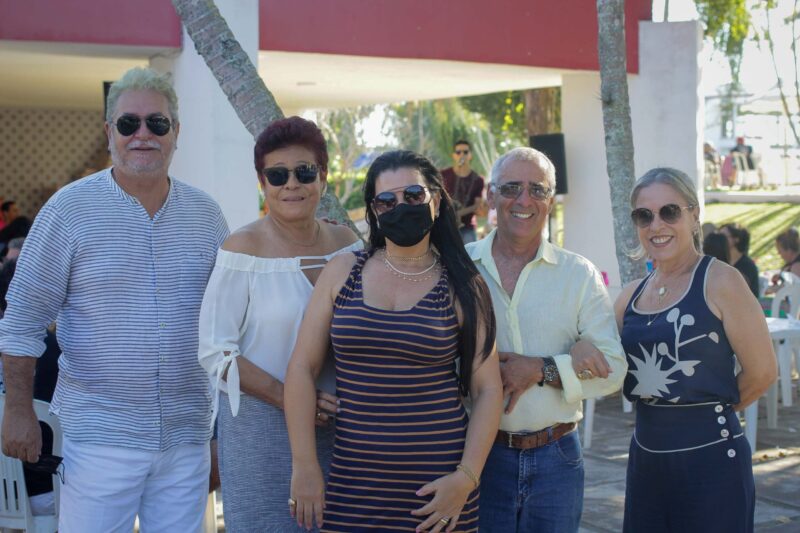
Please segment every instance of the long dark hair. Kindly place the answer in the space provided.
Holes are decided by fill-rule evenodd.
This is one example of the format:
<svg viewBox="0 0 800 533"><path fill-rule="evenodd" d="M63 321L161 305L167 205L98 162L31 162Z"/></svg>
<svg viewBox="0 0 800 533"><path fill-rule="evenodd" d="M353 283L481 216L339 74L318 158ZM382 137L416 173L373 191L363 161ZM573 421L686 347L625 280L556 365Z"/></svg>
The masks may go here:
<svg viewBox="0 0 800 533"><path fill-rule="evenodd" d="M368 248L371 255L377 249L385 246L385 238L378 227L377 218L371 207L375 194L375 186L378 176L385 171L407 168L419 171L424 178L429 189L440 194L439 216L435 220L430 235L431 242L439 252L442 263L448 273L450 285L461 308L463 316L463 323L460 330L458 345L460 356L460 390L465 397L469 392L473 361L477 346L479 316L485 327L485 338L479 353L480 360L486 359L495 344L496 324L489 289L465 249L458 230L455 211L450 197L444 188L441 175L434 165L425 157L410 151L400 150L384 153L371 164L364 183L364 194L369 232Z"/></svg>

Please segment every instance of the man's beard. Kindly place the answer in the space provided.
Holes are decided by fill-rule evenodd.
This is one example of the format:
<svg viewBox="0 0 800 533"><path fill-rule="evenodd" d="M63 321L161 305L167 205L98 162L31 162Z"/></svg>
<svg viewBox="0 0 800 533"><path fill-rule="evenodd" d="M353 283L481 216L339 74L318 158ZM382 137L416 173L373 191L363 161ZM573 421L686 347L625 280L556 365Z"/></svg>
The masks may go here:
<svg viewBox="0 0 800 533"><path fill-rule="evenodd" d="M140 174L149 176L160 171L166 175L171 158L171 154L164 153L160 144L153 142L140 142L135 146L146 146L155 149L161 157L149 158L143 160L136 157L135 150L125 148L122 154L118 149L116 143L111 142L109 147L113 165L128 173L135 175Z"/></svg>

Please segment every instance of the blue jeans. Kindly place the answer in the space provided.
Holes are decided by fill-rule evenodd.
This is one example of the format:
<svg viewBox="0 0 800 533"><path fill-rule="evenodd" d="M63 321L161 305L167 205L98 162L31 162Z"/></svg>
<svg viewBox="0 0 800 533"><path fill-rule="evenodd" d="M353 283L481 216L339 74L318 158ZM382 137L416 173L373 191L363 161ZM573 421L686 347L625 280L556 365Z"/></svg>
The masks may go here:
<svg viewBox="0 0 800 533"><path fill-rule="evenodd" d="M573 431L557 441L543 447L526 450L517 450L497 443L493 445L481 478L479 533L532 533L537 532L568 533L577 532L582 512L584 485L583 459L577 431Z"/></svg>

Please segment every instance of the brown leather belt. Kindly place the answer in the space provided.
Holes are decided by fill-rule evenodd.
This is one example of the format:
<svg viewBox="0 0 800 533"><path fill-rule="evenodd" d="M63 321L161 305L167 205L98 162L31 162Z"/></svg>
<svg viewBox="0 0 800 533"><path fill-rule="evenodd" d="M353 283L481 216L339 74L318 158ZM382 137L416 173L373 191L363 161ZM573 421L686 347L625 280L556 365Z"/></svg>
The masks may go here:
<svg viewBox="0 0 800 533"><path fill-rule="evenodd" d="M556 441L576 428L576 423L572 422L570 423L560 423L536 432L530 433L511 433L501 430L498 431L495 442L511 448L520 449L531 449L541 447Z"/></svg>

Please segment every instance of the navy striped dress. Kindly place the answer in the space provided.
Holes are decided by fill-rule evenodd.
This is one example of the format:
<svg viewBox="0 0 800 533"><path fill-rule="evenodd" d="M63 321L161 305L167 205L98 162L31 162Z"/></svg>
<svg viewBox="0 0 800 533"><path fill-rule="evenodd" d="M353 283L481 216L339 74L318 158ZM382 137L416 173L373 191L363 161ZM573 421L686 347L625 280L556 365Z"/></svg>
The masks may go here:
<svg viewBox="0 0 800 533"><path fill-rule="evenodd" d="M456 371L458 324L449 293L447 274L444 270L436 286L409 311L380 310L364 303L362 291L362 269L369 256L367 252L358 252L356 262L335 303L331 334L335 354L337 394L341 401L336 427L334 452L327 489L323 532L412 531L425 519L410 514L432 499L419 497L414 493L427 483L455 471L462 458L468 420L459 391ZM478 493L476 489L470 494L460 517L456 532L477 532Z"/></svg>

